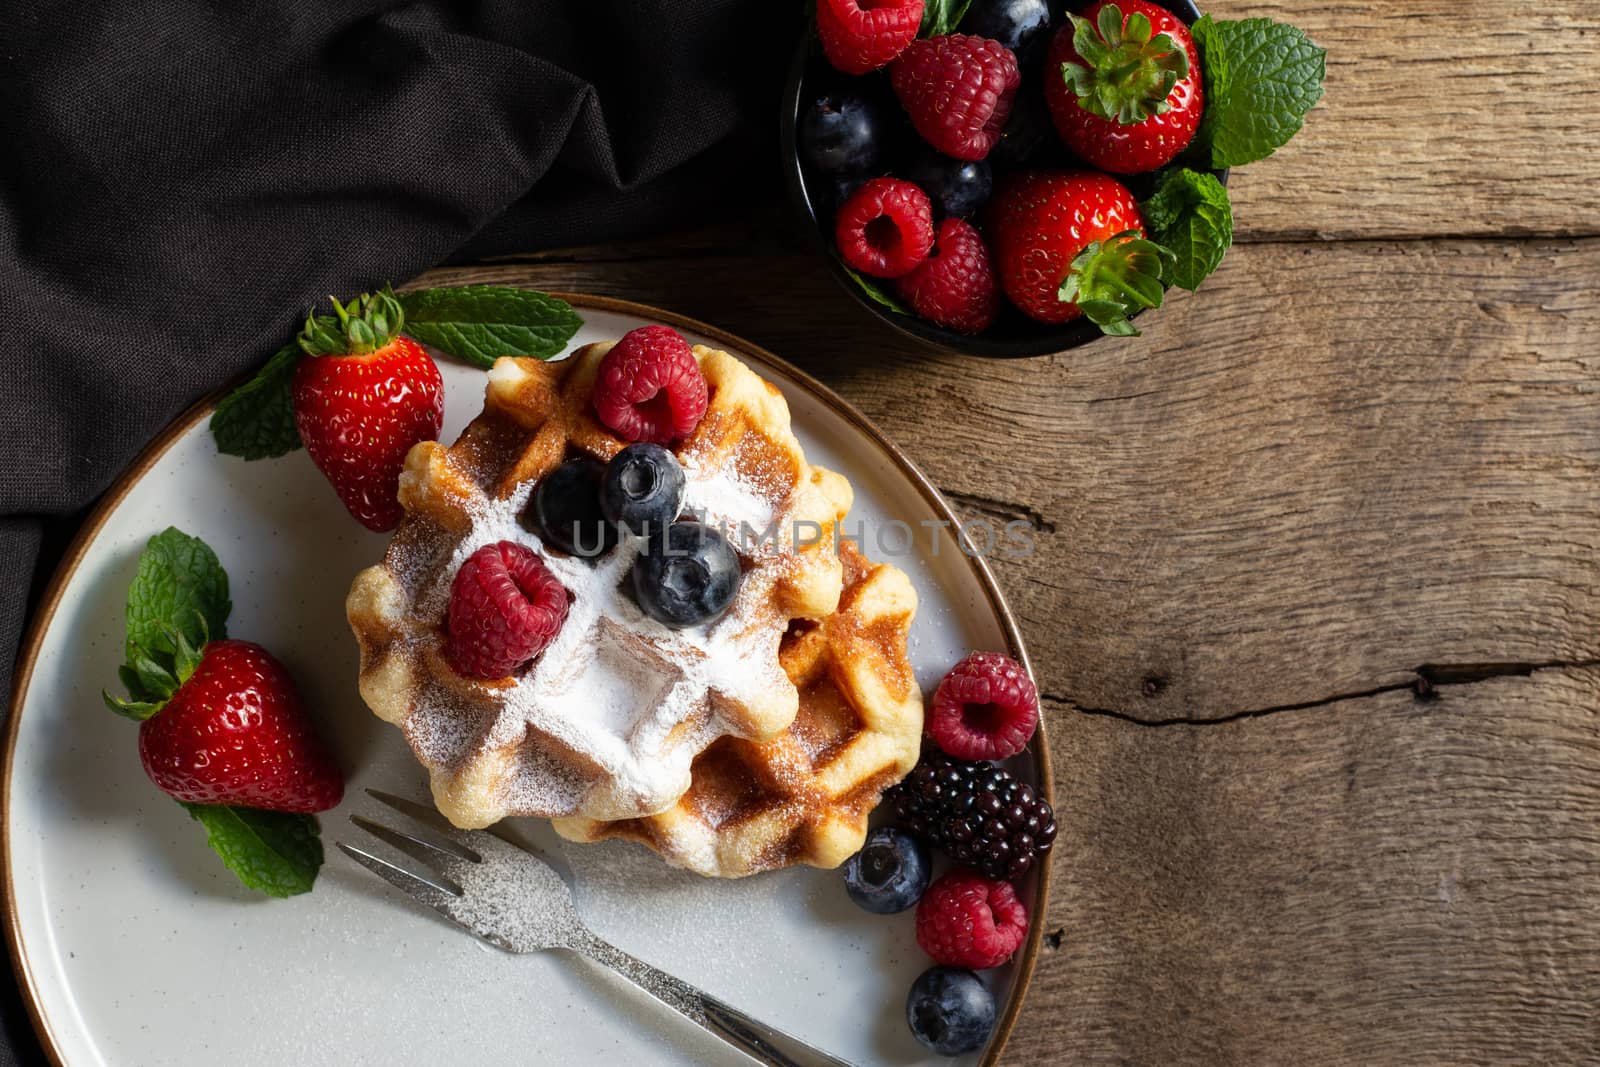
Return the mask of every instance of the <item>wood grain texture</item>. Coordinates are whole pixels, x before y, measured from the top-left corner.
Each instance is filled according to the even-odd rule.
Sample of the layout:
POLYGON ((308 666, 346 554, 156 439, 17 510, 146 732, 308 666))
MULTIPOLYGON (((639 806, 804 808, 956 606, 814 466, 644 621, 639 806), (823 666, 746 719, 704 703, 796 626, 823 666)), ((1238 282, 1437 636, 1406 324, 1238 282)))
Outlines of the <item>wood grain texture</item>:
POLYGON ((1600 657, 1600 240, 1577 242, 1284 245, 1241 246, 1198 298, 1180 298, 1150 321, 1144 338, 1100 343, 1049 359, 1006 363, 937 356, 913 349, 850 303, 810 256, 556 263, 436 271, 430 282, 511 281, 649 300, 735 331, 816 373, 875 420, 969 515, 1029 519, 1041 529, 1036 557, 994 561, 1002 586, 1024 625, 1042 688, 1066 704, 1149 720, 1210 719, 1413 683, 1420 667, 1586 662, 1600 657))
POLYGON ((1592 1064, 1600 1060, 1600 795, 1600 672, 1561 669, 1440 689, 1430 702, 1392 693, 1223 724, 1150 727, 1058 709, 1052 719, 1060 838, 1047 944, 1006 1062, 1019 1064, 1288 1065, 1592 1064))
POLYGON ((1417 0, 1399 5, 1378 0, 1315 4, 1291 0, 1213 0, 1200 6, 1218 18, 1269 17, 1297 25, 1329 52, 1324 101, 1310 114, 1305 130, 1276 155, 1238 172, 1232 185, 1241 240, 1317 237, 1353 238, 1508 235, 1592 235, 1600 233, 1600 126, 1593 114, 1593 86, 1600 82, 1600 8, 1587 0, 1553 0, 1535 7, 1454 0, 1417 0))

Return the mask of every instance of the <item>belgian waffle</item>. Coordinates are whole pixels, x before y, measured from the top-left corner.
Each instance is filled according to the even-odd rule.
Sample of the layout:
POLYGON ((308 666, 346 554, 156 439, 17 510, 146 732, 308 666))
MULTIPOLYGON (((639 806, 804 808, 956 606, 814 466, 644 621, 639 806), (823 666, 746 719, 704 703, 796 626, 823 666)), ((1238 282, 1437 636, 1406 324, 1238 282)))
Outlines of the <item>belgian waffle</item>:
POLYGON ((500 359, 489 373, 485 408, 452 446, 421 442, 408 455, 399 491, 405 517, 380 563, 356 576, 346 610, 361 649, 360 693, 376 715, 400 727, 429 775, 436 805, 455 825, 476 829, 512 815, 571 816, 611 820, 652 814, 670 806, 688 789, 692 759, 721 736, 766 740, 789 728, 798 707, 797 690, 779 662, 779 645, 791 620, 825 618, 837 607, 843 572, 830 531, 851 504, 847 480, 807 464, 781 393, 729 354, 696 345, 693 352, 710 386, 709 408, 694 433, 673 449, 687 473, 687 506, 736 535, 744 525, 773 538, 736 537, 744 573, 732 608, 711 626, 674 631, 645 616, 621 588, 639 545, 631 538, 595 563, 569 557, 542 544, 525 513, 535 483, 564 460, 585 453, 605 461, 625 445, 591 414, 592 383, 609 344, 589 345, 564 360, 500 359), (486 681, 457 675, 443 656, 450 583, 461 564, 477 547, 502 540, 514 540, 535 550, 574 596, 567 620, 558 636, 523 675, 486 681))
POLYGON ((798 863, 831 869, 862 847, 869 815, 887 788, 900 780, 917 762, 923 723, 922 698, 907 658, 907 634, 916 606, 916 594, 905 574, 891 565, 870 563, 848 541, 840 546, 846 581, 837 613, 820 623, 792 622, 779 651, 784 669, 799 691, 799 711, 789 729, 773 740, 757 742, 729 736, 716 741, 694 760, 689 790, 668 810, 652 816, 610 822, 574 817, 555 819, 555 828, 565 838, 585 842, 617 838, 646 844, 674 865, 712 876, 737 877, 798 863))

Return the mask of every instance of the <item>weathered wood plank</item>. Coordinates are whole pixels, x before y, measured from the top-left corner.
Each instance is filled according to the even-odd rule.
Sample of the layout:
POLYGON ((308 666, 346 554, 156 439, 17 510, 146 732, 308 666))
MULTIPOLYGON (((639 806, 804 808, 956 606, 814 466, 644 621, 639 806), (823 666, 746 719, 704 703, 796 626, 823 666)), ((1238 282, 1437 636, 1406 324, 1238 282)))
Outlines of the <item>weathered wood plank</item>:
POLYGON ((1329 52, 1325 100, 1311 113, 1305 131, 1275 156, 1240 172, 1233 187, 1242 238, 1258 241, 1288 236, 1365 237, 1516 235, 1592 235, 1600 232, 1600 127, 1592 117, 1592 88, 1600 79, 1600 9, 1585 0, 1558 0, 1532 8, 1499 4, 1464 4, 1454 0, 1418 0, 1400 5, 1374 0, 1328 4, 1283 0, 1214 0, 1201 6, 1219 18, 1269 17, 1297 24, 1329 52))
POLYGON ((1411 1064, 1580 1064, 1600 1057, 1600 786, 1600 672, 1554 671, 1441 688, 1432 702, 1394 693, 1222 724, 1151 727, 1057 709, 1051 713, 1060 837, 1048 931, 1060 931, 1059 948, 1042 952, 1029 1002, 1007 1053, 1009 1063, 1354 1067, 1411 1064))
POLYGON ((1240 247, 1199 297, 1180 297, 1146 324, 1145 338, 1103 342, 1050 359, 1003 363, 934 355, 911 347, 851 304, 808 256, 529 265, 437 271, 433 282, 512 281, 632 297, 713 321, 814 371, 874 419, 967 512, 1032 517, 1044 530, 1035 559, 996 562, 1002 585, 1022 620, 1043 688, 1063 700, 1149 719, 1208 718, 1410 683, 1421 665, 1581 662, 1600 658, 1600 301, 1600 242, 1265 245, 1240 247))

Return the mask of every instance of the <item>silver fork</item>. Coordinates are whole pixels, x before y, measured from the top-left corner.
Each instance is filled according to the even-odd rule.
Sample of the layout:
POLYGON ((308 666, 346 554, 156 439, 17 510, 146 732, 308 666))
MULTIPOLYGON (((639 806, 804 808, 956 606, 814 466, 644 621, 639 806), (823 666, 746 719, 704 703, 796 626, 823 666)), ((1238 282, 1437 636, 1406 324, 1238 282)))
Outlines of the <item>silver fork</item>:
POLYGON ((441 837, 439 841, 404 833, 357 815, 350 816, 355 825, 424 866, 421 871, 405 868, 341 841, 337 846, 356 862, 489 943, 514 954, 563 948, 603 965, 759 1063, 775 1067, 847 1067, 851 1065, 755 1019, 692 986, 633 957, 593 934, 577 914, 568 885, 543 859, 490 833, 458 831, 429 807, 386 792, 368 789, 369 796, 420 822, 441 837))

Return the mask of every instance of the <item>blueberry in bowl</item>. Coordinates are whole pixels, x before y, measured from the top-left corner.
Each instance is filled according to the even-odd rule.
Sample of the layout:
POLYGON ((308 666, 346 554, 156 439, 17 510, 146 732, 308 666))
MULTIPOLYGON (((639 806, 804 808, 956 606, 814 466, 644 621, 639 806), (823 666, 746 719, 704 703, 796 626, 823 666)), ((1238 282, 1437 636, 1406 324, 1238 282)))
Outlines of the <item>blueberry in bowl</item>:
POLYGON ((923 345, 992 359, 1036 356, 1072 349, 1107 335, 1137 336, 1136 320, 1160 306, 1170 288, 1197 289, 1231 245, 1233 220, 1225 186, 1229 167, 1263 158, 1289 139, 1319 96, 1324 53, 1293 27, 1263 20, 1205 21, 1192 0, 1079 0, 1055 15, 1045 0, 974 0, 969 6, 927 0, 819 0, 815 36, 803 39, 793 58, 781 119, 785 176, 791 202, 840 285, 872 315, 923 345), (1253 73, 1245 86, 1237 64, 1247 57, 1272 70, 1273 90, 1253 73), (951 218, 970 224, 947 231, 961 250, 947 257, 943 231, 927 242, 924 235, 951 218), (972 287, 998 293, 996 309, 962 297, 972 287), (885 197, 883 181, 913 186, 927 205, 902 188, 885 197))

